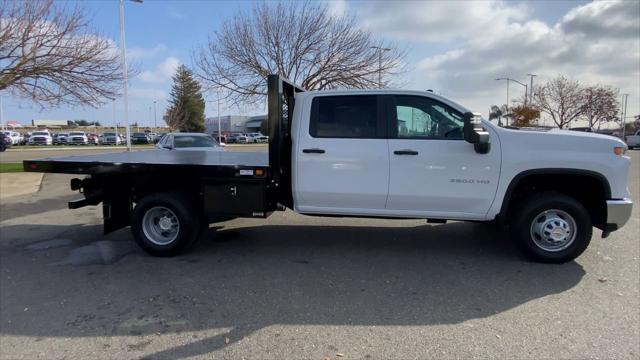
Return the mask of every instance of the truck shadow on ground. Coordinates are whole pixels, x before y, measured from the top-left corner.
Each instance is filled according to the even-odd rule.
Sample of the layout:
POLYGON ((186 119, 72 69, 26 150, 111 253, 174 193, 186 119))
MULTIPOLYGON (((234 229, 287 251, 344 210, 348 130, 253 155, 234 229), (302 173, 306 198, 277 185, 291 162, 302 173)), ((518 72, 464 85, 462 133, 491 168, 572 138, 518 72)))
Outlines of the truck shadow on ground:
MULTIPOLYGON (((586 273, 576 261, 561 265, 545 265, 523 261, 505 235, 483 224, 452 223, 435 226, 390 227, 271 225, 213 229, 193 250, 182 256, 167 259, 149 257, 135 248, 126 229, 102 238, 98 225, 78 227, 72 238, 72 244, 41 250, 14 245, 2 253, 2 274, 11 274, 11 279, 2 281, 2 314, 1 333, 39 337, 74 337, 165 334, 193 331, 208 331, 191 342, 147 355, 151 358, 179 358, 204 354, 222 349, 272 325, 317 325, 404 326, 454 324, 495 315, 536 299, 566 291, 577 285, 586 273), (100 241, 109 241, 131 249, 122 259, 110 265, 78 266, 59 264, 72 250, 100 241)), ((61 231, 55 225, 41 228, 42 233, 61 231)), ((3 231, 20 232, 22 225, 6 227, 3 231)))

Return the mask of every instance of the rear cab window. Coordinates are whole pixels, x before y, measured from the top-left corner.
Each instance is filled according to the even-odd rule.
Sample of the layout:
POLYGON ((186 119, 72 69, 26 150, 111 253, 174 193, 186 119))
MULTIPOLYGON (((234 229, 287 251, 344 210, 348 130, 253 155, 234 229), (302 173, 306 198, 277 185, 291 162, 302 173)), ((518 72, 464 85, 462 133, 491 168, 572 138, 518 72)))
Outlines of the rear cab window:
POLYGON ((384 138, 386 135, 386 126, 381 116, 381 104, 380 97, 376 95, 349 95, 347 96, 321 96, 315 97, 312 101, 309 134, 315 138, 338 138, 369 139, 384 138))

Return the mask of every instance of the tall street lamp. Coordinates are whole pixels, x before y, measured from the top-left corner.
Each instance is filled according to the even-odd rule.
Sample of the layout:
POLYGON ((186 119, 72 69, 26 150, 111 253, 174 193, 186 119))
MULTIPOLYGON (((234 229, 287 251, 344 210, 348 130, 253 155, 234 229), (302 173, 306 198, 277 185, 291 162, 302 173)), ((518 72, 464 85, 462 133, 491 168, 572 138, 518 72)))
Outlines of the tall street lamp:
POLYGON ((153 101, 153 109, 154 113, 153 117, 154 121, 154 132, 157 131, 157 124, 156 109, 156 105, 157 101, 153 101))
MULTIPOLYGON (((128 112, 128 71, 126 57, 125 29, 124 10, 124 0, 119 0, 119 14, 121 59, 123 74, 123 92, 124 118, 126 130, 127 151, 131 151, 130 129, 129 125, 128 112)), ((137 3, 142 3, 144 0, 129 0, 137 3)))
POLYGON ((378 53, 378 87, 382 89, 382 64, 381 66, 382 60, 382 52, 385 51, 389 51, 392 49, 378 46, 371 46, 371 48, 376 49, 377 49, 378 53))
MULTIPOLYGON (((502 80, 506 80, 507 82, 507 104, 506 102, 507 109, 507 113, 509 113, 509 83, 512 81, 520 85, 525 87, 525 93, 524 102, 526 107, 527 102, 528 86, 516 80, 506 77, 504 78, 496 78, 495 80, 499 81, 502 80)), ((508 125, 508 115, 507 117, 507 127, 508 125)))
POLYGON ((534 90, 533 85, 533 78, 537 76, 538 75, 534 74, 529 73, 526 75, 530 77, 529 97, 529 103, 532 104, 533 104, 533 98, 532 100, 534 90))
MULTIPOLYGON (((218 142, 221 142, 221 135, 222 137, 221 130, 221 126, 220 107, 220 91, 216 91, 217 98, 216 103, 217 101, 217 117, 218 137, 218 142)), ((213 101, 207 101, 205 102, 211 103, 215 102, 213 101)))

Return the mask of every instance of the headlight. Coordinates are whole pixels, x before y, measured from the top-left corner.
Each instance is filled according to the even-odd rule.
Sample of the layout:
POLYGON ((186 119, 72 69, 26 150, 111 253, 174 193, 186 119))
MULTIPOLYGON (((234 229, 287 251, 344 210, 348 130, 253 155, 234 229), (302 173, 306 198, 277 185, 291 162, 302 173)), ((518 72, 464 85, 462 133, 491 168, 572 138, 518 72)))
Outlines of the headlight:
POLYGON ((613 150, 614 154, 620 156, 626 154, 627 150, 627 147, 614 147, 613 150))

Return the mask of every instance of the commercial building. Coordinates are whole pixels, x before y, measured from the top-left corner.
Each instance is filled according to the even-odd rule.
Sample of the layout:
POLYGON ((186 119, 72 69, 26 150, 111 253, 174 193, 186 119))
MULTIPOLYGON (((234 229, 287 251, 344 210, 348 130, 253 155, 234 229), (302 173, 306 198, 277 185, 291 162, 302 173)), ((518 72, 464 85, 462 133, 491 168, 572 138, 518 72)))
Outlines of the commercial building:
POLYGON ((32 126, 37 127, 65 127, 69 125, 69 121, 67 120, 60 120, 40 119, 36 119, 32 120, 32 126))
POLYGON ((205 123, 206 133, 211 134, 218 132, 218 120, 220 123, 220 128, 223 133, 244 132, 259 132, 261 124, 267 117, 266 115, 252 116, 227 115, 220 117, 220 121, 217 117, 209 117, 205 119, 205 123))

